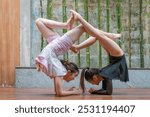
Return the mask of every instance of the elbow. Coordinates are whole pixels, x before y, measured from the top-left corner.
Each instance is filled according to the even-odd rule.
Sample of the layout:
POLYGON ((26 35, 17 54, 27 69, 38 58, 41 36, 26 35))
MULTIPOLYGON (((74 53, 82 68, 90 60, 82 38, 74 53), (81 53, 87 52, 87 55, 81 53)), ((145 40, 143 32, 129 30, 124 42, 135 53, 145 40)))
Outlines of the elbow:
POLYGON ((112 92, 114 91, 110 90, 105 93, 108 95, 112 95, 112 92))
POLYGON ((62 91, 57 91, 56 94, 57 97, 62 97, 63 95, 62 91))
POLYGON ((107 95, 112 95, 112 92, 107 92, 107 95))

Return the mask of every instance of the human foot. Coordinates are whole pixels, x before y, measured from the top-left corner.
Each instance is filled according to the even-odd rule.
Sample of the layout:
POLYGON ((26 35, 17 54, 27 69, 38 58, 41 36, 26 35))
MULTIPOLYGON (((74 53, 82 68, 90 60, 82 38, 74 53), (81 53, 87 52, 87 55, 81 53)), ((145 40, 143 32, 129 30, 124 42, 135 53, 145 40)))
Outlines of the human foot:
POLYGON ((70 30, 73 28, 74 18, 74 16, 71 12, 71 15, 69 19, 67 21, 67 29, 70 30))
POLYGON ((39 71, 40 71, 40 65, 37 61, 36 63, 36 70, 39 71))
POLYGON ((121 37, 121 34, 109 33, 109 35, 106 35, 113 40, 115 40, 121 37))
POLYGON ((75 21, 80 19, 81 17, 81 15, 75 11, 74 10, 70 10, 70 12, 74 15, 74 19, 75 21))
POLYGON ((37 71, 41 71, 45 73, 47 76, 48 72, 45 66, 39 62, 37 60, 36 63, 36 67, 37 71))

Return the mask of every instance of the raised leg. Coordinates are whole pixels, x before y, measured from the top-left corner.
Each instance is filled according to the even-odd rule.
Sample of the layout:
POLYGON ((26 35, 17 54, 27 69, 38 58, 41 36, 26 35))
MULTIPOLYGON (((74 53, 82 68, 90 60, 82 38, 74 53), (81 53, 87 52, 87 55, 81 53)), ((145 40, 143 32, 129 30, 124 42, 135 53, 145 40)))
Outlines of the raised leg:
MULTIPOLYGON (((80 25, 76 27, 67 32, 66 35, 70 37, 72 40, 74 42, 79 39, 82 34, 83 34, 84 30, 83 26, 81 25, 80 25)), ((43 71, 46 75, 48 72, 46 67, 45 69, 45 66, 41 64, 40 63, 37 59, 36 62, 36 64, 38 72, 39 71, 43 71)), ((48 33, 49 36, 50 32, 50 30, 48 33)), ((51 34, 52 34, 52 33, 51 32, 51 34)))
POLYGON ((55 28, 69 29, 68 30, 72 29, 73 21, 74 23, 74 18, 72 14, 71 14, 70 18, 66 21, 68 22, 60 22, 52 20, 45 19, 43 18, 39 18, 36 20, 36 24, 39 30, 43 36, 43 37, 47 38, 51 35, 55 35, 58 33, 52 30, 55 28))
POLYGON ((107 50, 110 55, 115 56, 122 56, 124 54, 122 50, 113 40, 109 38, 105 35, 103 34, 105 33, 101 33, 103 32, 95 28, 85 20, 81 17, 81 15, 76 12, 72 10, 70 11, 76 16, 74 16, 76 20, 80 22, 83 26, 86 32, 92 36, 97 38, 101 44, 104 48, 105 49, 107 50))
POLYGON ((67 35, 71 38, 73 42, 77 41, 80 37, 85 31, 82 25, 80 25, 76 27, 67 32, 66 35, 67 35))

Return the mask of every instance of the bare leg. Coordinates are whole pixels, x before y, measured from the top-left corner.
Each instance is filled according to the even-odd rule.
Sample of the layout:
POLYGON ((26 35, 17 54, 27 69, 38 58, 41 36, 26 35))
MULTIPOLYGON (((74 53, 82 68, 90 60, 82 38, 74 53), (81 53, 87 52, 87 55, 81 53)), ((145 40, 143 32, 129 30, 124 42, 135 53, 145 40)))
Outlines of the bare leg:
POLYGON ((82 25, 80 25, 76 27, 66 33, 66 35, 67 35, 72 39, 73 43, 78 40, 83 33, 84 31, 85 33, 85 31, 82 25))
POLYGON ((68 21, 63 23, 64 22, 59 22, 55 21, 42 18, 38 18, 36 21, 36 24, 39 30, 43 36, 43 37, 47 38, 51 35, 55 35, 59 33, 53 31, 53 28, 57 28, 68 29, 68 30, 72 29, 73 21, 74 23, 74 18, 72 14, 71 13, 70 19, 69 17, 68 21))
POLYGON ((55 32, 51 29, 53 28, 50 28, 46 25, 50 23, 49 22, 51 23, 52 21, 46 19, 40 18, 39 17, 36 21, 37 28, 38 28, 44 38, 47 38, 51 35, 55 35, 58 33, 56 32, 55 32))
MULTIPOLYGON (((68 22, 62 23, 64 22, 59 22, 55 21, 42 18, 38 18, 36 21, 36 24, 39 30, 43 36, 43 37, 47 38, 51 35, 57 35, 58 33, 53 31, 53 28, 61 28, 68 29, 68 30, 72 29, 73 21, 74 23, 74 18, 72 14, 71 14, 70 18, 66 21, 68 22)), ((45 66, 36 61, 36 65, 37 71, 43 71, 46 75, 47 73, 45 66)))
POLYGON ((117 39, 121 37, 121 34, 118 34, 105 32, 101 30, 98 31, 100 31, 106 36, 111 39, 115 41, 117 39))
POLYGON ((112 40, 106 36, 99 30, 95 28, 85 20, 81 17, 81 15, 76 12, 72 10, 70 11, 76 16, 74 16, 76 20, 78 20, 83 26, 86 32, 92 36, 97 38, 101 44, 104 48, 105 49, 107 50, 110 55, 115 56, 122 56, 124 54, 121 48, 112 40))
MULTIPOLYGON (((83 26, 81 25, 80 25, 76 27, 67 32, 66 35, 70 37, 73 42, 74 42, 79 39, 82 34, 83 34, 84 30, 83 26)), ((39 71, 43 71, 46 75, 48 72, 45 66, 41 64, 40 65, 40 61, 39 63, 37 59, 36 62, 36 64, 38 72, 39 71)))

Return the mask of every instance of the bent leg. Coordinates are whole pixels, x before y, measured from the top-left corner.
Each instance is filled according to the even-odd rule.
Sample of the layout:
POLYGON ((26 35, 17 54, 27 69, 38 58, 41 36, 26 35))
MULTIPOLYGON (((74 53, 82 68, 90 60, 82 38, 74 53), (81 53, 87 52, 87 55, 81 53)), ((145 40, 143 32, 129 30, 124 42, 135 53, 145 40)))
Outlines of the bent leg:
POLYGON ((68 36, 72 39, 73 43, 79 39, 80 37, 85 31, 82 25, 80 25, 68 31, 66 34, 68 36))
POLYGON ((98 31, 100 31, 106 36, 114 41, 118 38, 122 37, 121 36, 121 34, 110 33, 100 30, 98 31))
POLYGON ((83 26, 86 32, 92 36, 97 38, 101 44, 104 48, 105 49, 107 50, 110 55, 115 56, 121 56, 123 55, 123 51, 122 50, 113 40, 109 38, 105 35, 102 33, 103 32, 95 28, 84 19, 81 17, 81 15, 76 12, 72 10, 71 11, 75 16, 76 20, 78 20, 83 26))
POLYGON ((55 32, 51 29, 53 28, 51 28, 46 25, 49 21, 47 19, 39 18, 36 20, 36 25, 39 30, 44 38, 47 38, 51 35, 55 35, 58 33, 56 32, 55 32))
POLYGON ((49 37, 51 35, 55 35, 58 33, 52 30, 52 29, 56 28, 67 29, 69 30, 72 29, 73 21, 74 23, 74 18, 72 14, 71 14, 70 18, 66 21, 68 22, 60 22, 52 20, 42 18, 38 18, 36 21, 36 24, 39 30, 45 38, 49 37))

